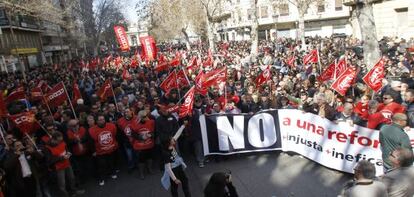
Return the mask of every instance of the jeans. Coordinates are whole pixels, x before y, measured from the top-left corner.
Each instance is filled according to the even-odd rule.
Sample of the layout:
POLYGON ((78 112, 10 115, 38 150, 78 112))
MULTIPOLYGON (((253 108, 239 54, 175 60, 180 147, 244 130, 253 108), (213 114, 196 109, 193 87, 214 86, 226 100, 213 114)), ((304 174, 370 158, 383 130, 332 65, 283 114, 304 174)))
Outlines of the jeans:
POLYGON ((124 146, 125 152, 126 152, 127 160, 128 169, 133 169, 135 167, 136 161, 136 157, 134 153, 134 150, 130 147, 124 146))
POLYGON ((68 197, 69 195, 69 194, 66 190, 66 180, 70 181, 69 182, 69 187, 72 192, 75 191, 76 191, 75 184, 75 177, 71 166, 67 168, 62 170, 57 170, 56 173, 58 185, 58 187, 61 192, 63 196, 68 197))

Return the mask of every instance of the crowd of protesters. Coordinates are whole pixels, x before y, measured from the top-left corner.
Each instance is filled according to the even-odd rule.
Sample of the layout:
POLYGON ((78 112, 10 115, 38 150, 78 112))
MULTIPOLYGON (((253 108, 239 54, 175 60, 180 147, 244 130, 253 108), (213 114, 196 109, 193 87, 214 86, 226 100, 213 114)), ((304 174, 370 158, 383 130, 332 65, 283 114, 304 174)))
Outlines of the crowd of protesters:
MULTIPOLYGON (((380 47, 385 63, 386 76, 383 81, 384 87, 375 95, 362 80, 369 67, 364 64, 361 42, 351 37, 306 38, 308 49, 301 49, 301 41, 281 38, 276 41, 261 41, 257 57, 250 54, 250 43, 239 41, 217 43, 217 49, 209 60, 207 47, 200 43, 192 45, 192 50, 187 50, 183 45, 164 44, 158 55, 169 61, 179 56, 180 65, 159 71, 155 70, 158 61, 147 61, 138 55, 113 54, 109 56, 79 59, 57 65, 46 65, 29 69, 26 73, 2 73, 0 81, 0 88, 4 98, 21 87, 26 93, 26 99, 6 102, 8 115, 13 115, 28 111, 34 112, 36 125, 28 132, 23 132, 5 116, 0 120, 3 128, 4 137, 0 146, 1 192, 7 196, 52 196, 51 185, 57 185, 59 196, 82 195, 85 191, 81 189, 85 180, 94 177, 102 187, 108 179, 117 179, 121 158, 125 158, 128 172, 142 179, 153 174, 158 167, 173 163, 178 155, 192 155, 200 168, 204 167, 206 159, 203 155, 199 116, 205 114, 246 113, 251 114, 268 109, 297 109, 316 114, 337 123, 345 122, 375 129, 391 124, 395 114, 402 114, 408 124, 399 127, 407 131, 414 126, 414 57, 409 51, 414 45, 414 41, 394 38, 385 38, 380 41, 380 47), (206 94, 195 93, 193 112, 181 118, 170 108, 181 102, 189 87, 181 87, 165 92, 159 86, 172 70, 183 70, 191 86, 196 84, 196 79, 200 72, 207 72, 227 66, 226 82, 223 86, 210 86, 206 94), (343 97, 330 88, 331 81, 317 81, 318 77, 327 65, 343 57, 348 63, 359 70, 357 79, 343 97), (64 105, 48 106, 43 99, 33 101, 30 97, 33 89, 40 86, 45 91, 59 82, 64 82, 68 95, 64 105), (318 47, 320 62, 303 66, 302 58, 310 50, 318 47), (257 86, 256 79, 269 64, 271 76, 269 80, 257 86), (113 96, 103 97, 97 93, 109 78, 113 96), (172 137, 182 124, 186 127, 178 143, 176 152, 172 137), (76 85, 82 96, 70 102, 76 85), (197 63, 188 68, 192 57, 197 57, 197 63), (292 56, 296 57, 293 64, 287 62, 292 56)), ((172 196, 177 196, 177 185, 182 184, 186 195, 190 197, 188 181, 181 167, 168 170, 171 180, 172 196)), ((210 196, 215 196, 213 191, 205 191, 210 196)), ((216 178, 225 176, 219 173, 216 178)))

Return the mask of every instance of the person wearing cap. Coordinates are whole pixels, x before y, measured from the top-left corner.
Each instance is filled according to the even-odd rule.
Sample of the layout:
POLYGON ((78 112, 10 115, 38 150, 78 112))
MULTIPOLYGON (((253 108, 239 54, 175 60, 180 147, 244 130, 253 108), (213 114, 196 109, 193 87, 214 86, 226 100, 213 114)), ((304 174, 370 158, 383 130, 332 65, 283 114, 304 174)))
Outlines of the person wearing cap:
POLYGON ((75 173, 79 179, 80 181, 84 181, 86 177, 87 172, 86 171, 88 166, 89 160, 89 156, 90 156, 88 148, 88 138, 86 129, 82 126, 79 125, 79 121, 75 119, 72 119, 68 122, 67 139, 69 150, 71 150, 73 154, 73 164, 75 173))
POLYGON ((203 146, 202 139, 200 122, 199 119, 201 115, 205 114, 206 110, 204 106, 202 105, 203 103, 202 99, 198 96, 195 100, 193 109, 192 110, 192 114, 189 120, 190 125, 189 126, 189 130, 188 140, 194 149, 194 153, 199 167, 202 168, 204 167, 205 157, 204 159, 203 146))
POLYGON ((155 121, 149 118, 149 114, 147 110, 141 110, 138 114, 138 120, 137 124, 133 124, 131 128, 131 141, 134 152, 138 161, 139 175, 140 179, 144 179, 145 175, 145 167, 147 168, 149 173, 152 174, 154 173, 152 167, 154 152, 155 143, 154 136, 155 125, 155 121))
POLYGON ((156 141, 160 142, 161 141, 168 138, 172 137, 179 128, 178 120, 176 119, 168 109, 170 109, 168 107, 164 105, 160 105, 159 109, 159 113, 160 115, 155 121, 155 126, 156 124, 155 131, 156 141))

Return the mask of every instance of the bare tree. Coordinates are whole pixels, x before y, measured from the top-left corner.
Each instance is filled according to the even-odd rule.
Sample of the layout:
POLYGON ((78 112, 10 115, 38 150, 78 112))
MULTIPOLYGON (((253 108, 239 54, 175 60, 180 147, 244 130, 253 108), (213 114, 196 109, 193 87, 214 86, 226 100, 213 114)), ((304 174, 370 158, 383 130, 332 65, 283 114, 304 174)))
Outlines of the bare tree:
POLYGON ((204 10, 206 21, 207 31, 207 35, 209 43, 209 48, 211 51, 215 51, 215 24, 220 22, 230 17, 230 14, 226 13, 226 9, 225 5, 226 1, 224 0, 200 0, 204 10))
POLYGON ((295 7, 297 9, 299 17, 298 20, 298 36, 300 37, 302 45, 302 49, 306 49, 305 36, 305 24, 304 17, 308 10, 311 6, 324 5, 326 4, 325 0, 274 0, 276 4, 282 4, 289 3, 295 7))
POLYGON ((91 35, 95 44, 94 53, 98 55, 98 49, 100 45, 101 41, 103 41, 102 36, 102 35, 105 30, 109 30, 110 32, 110 27, 115 23, 120 23, 123 18, 121 11, 120 13, 121 7, 121 0, 97 0, 96 5, 94 11, 94 19, 95 25, 94 23, 96 34, 92 35, 91 35))
POLYGON ((252 14, 252 17, 253 21, 251 27, 251 42, 252 40, 251 48, 251 55, 254 57, 256 57, 258 52, 258 42, 259 44, 258 37, 258 28, 259 24, 258 19, 258 8, 257 3, 258 5, 258 0, 252 0, 252 6, 253 10, 251 14, 252 14))
POLYGON ((350 4, 352 7, 351 19, 355 19, 359 22, 359 27, 353 27, 356 28, 360 28, 363 45, 364 63, 370 70, 381 57, 378 40, 377 41, 377 36, 374 16, 373 15, 373 3, 378 2, 378 0, 362 0, 354 4, 350 4))

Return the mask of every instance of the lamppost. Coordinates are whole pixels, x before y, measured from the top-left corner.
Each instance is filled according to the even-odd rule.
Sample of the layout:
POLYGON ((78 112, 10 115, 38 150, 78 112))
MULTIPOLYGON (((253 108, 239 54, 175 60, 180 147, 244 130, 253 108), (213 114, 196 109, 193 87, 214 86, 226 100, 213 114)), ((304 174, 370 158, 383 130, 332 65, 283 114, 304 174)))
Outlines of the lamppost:
POLYGON ((275 25, 275 29, 274 36, 275 42, 277 39, 277 26, 279 15, 275 13, 275 14, 272 15, 273 21, 275 25))

